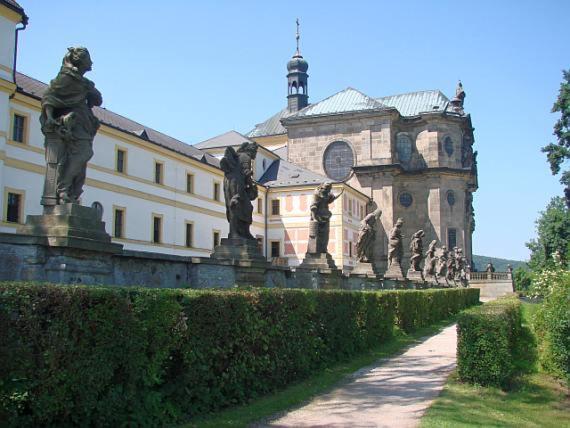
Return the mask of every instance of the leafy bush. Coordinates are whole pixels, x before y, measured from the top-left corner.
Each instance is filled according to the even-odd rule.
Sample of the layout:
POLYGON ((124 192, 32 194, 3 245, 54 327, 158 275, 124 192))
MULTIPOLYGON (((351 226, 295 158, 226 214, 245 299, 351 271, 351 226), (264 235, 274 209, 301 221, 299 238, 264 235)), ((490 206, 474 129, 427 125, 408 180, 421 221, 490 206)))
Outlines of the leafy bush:
POLYGON ((397 310, 399 320, 407 320, 402 311, 413 309, 411 303, 397 303, 400 295, 410 296, 423 309, 410 317, 414 322, 405 321, 408 330, 447 315, 475 302, 475 293, 464 290, 441 290, 410 292, 361 292, 294 290, 209 291, 60 286, 13 283, 0 283, 0 420, 3 426, 153 426, 173 423, 186 417, 243 402, 305 377, 313 371, 380 344, 392 335, 397 310))
POLYGON ((397 324, 404 332, 410 332, 422 327, 432 324, 439 320, 445 319, 467 307, 477 304, 479 301, 479 289, 473 288, 462 288, 458 289, 405 290, 398 292, 396 314, 397 324))
POLYGON ((544 297, 543 303, 535 315, 533 322, 533 327, 538 340, 539 361, 543 369, 570 382, 570 272, 561 269, 554 271, 546 271, 537 275, 537 289, 544 297))
POLYGON ((519 292, 527 292, 531 288, 533 276, 532 272, 526 268, 522 267, 517 267, 513 272, 513 277, 515 290, 519 292))
POLYGON ((514 354, 517 348, 517 341, 521 333, 521 311, 520 302, 515 298, 510 297, 493 301, 476 308, 469 309, 460 314, 458 321, 458 349, 457 353, 459 378, 463 381, 483 385, 506 386, 515 373, 514 354))

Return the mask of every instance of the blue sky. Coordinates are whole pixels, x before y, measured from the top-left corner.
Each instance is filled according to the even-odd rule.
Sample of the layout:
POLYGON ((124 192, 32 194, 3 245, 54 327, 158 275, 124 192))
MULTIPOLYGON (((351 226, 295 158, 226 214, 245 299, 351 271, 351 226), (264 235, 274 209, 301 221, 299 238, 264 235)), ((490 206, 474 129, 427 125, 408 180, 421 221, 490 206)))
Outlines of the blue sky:
POLYGON ((288 2, 258 1, 213 1, 209 2, 130 0, 69 1, 20 0, 31 21, 20 37, 18 70, 47 83, 56 74, 67 46, 88 46, 95 65, 89 76, 103 93, 104 107, 191 144, 233 129, 244 133, 286 105, 286 63, 295 51, 295 18, 301 19, 301 52, 309 63, 309 102, 316 102, 349 86, 375 97, 426 89, 439 89, 452 97, 457 80, 462 79, 467 96, 464 107, 472 115, 479 163, 479 189, 474 198, 477 228, 474 235, 474 253, 483 255, 519 259, 529 258, 524 243, 535 235, 534 220, 552 197, 563 193, 556 177, 551 176, 540 147, 554 141, 551 128, 558 117, 550 112, 562 78, 561 69, 570 68, 569 1, 322 1, 288 2))

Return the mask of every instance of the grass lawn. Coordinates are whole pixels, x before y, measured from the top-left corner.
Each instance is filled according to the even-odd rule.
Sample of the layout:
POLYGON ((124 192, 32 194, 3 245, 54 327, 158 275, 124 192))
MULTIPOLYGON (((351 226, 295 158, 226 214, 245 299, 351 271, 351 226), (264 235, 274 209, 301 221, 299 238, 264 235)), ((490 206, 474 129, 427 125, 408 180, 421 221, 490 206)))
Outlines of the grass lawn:
POLYGON ((549 376, 541 373, 535 373, 523 376, 510 392, 504 392, 497 388, 489 388, 470 385, 459 382, 455 374, 451 376, 442 394, 430 408, 422 419, 421 428, 442 427, 554 427, 558 428, 570 426, 570 402, 567 389, 562 387, 560 383, 549 376))
POLYGON ((526 327, 522 345, 517 353, 516 364, 522 374, 513 384, 509 391, 505 392, 497 388, 475 386, 460 382, 455 373, 451 376, 442 393, 422 419, 421 428, 442 427, 473 427, 477 426, 496 427, 570 427, 570 399, 567 388, 549 375, 538 372, 535 364, 536 352, 534 338, 528 329, 531 317, 538 310, 539 304, 522 303, 523 326, 526 327))
POLYGON ((314 374, 311 378, 293 385, 285 389, 251 402, 250 404, 233 408, 220 412, 194 419, 182 427, 187 428, 199 427, 203 428, 246 427, 250 424, 304 403, 315 395, 323 393, 345 379, 350 374, 361 368, 372 364, 382 358, 387 358, 403 352, 409 346, 422 342, 425 337, 437 333, 456 320, 450 319, 408 335, 397 333, 394 338, 375 349, 351 360, 314 374))

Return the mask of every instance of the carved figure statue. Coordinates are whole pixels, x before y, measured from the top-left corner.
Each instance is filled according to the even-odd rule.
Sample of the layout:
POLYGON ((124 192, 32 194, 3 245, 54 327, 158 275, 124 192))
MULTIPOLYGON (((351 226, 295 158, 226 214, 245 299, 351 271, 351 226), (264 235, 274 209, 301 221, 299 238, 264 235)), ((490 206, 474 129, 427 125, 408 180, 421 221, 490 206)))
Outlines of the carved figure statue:
POLYGON ((486 267, 486 271, 487 273, 491 273, 495 272, 495 268, 491 261, 489 261, 486 267))
POLYGON ((466 279, 466 269, 465 271, 466 260, 463 254, 463 250, 460 248, 456 248, 455 253, 455 274, 457 279, 462 280, 466 279))
POLYGON ((441 253, 439 256, 439 258, 437 266, 437 276, 440 277, 444 277, 444 272, 446 271, 448 256, 447 246, 442 246, 441 249, 441 253))
POLYGON ((425 235, 424 230, 419 230, 412 235, 410 246, 411 255, 410 260, 410 269, 414 271, 421 271, 420 264, 422 260, 423 256, 423 244, 422 239, 425 235))
POLYGON ((253 179, 252 160, 255 159, 258 147, 256 143, 243 142, 236 152, 231 146, 226 148, 224 155, 220 162, 221 169, 224 171, 224 193, 226 209, 226 214, 229 224, 229 231, 228 238, 239 238, 256 240, 251 234, 249 229, 252 222, 252 217, 253 207, 251 201, 257 198, 258 193, 256 184, 253 179))
POLYGON ((328 206, 343 194, 344 189, 337 195, 332 194, 332 183, 326 182, 317 187, 314 193, 313 201, 310 207, 311 214, 310 237, 312 239, 316 242, 315 251, 317 253, 327 253, 328 241, 329 241, 330 221, 332 214, 328 206))
POLYGON ((403 225, 403 218, 398 218, 393 228, 390 233, 389 237, 388 262, 388 267, 395 263, 400 264, 402 259, 403 253, 402 232, 401 229, 403 225))
POLYGON ((78 203, 85 182, 87 162, 93 157, 92 143, 100 123, 92 111, 92 107, 102 105, 102 97, 92 81, 84 77, 84 74, 92 69, 92 63, 88 50, 83 47, 69 48, 64 57, 61 69, 55 79, 51 81, 41 101, 42 108, 40 120, 42 132, 45 136, 46 161, 47 165, 42 199, 40 203, 46 207, 67 203, 78 203))
POLYGON ((435 256, 437 240, 432 240, 428 247, 424 263, 424 277, 431 276, 437 276, 436 266, 438 259, 436 255, 435 256))
POLYGON ((456 272, 455 271, 455 252, 457 249, 457 247, 454 247, 453 250, 448 253, 448 257, 446 263, 447 272, 446 277, 449 280, 453 280, 455 277, 456 272))
POLYGON ((366 215, 360 224, 359 232, 356 245, 356 252, 358 261, 366 263, 371 263, 373 259, 373 249, 376 236, 375 226, 382 213, 381 209, 376 209, 375 211, 366 215))

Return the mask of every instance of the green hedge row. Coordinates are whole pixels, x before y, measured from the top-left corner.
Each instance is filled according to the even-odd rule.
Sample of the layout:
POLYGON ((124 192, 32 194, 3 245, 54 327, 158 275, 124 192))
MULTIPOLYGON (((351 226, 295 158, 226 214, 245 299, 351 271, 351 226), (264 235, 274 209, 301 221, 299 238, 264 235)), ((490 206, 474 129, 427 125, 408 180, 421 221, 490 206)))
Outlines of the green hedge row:
POLYGON ((403 290, 398 292, 397 297, 397 307, 396 312, 397 324, 404 332, 410 332, 422 327, 430 325, 439 320, 445 319, 467 307, 475 305, 479 302, 479 289, 463 288, 461 289, 439 289, 417 290, 403 290))
POLYGON ((566 271, 550 275, 550 291, 546 296, 540 308, 535 315, 533 322, 533 328, 538 340, 539 361, 543 369, 565 380, 570 384, 570 273, 566 271))
POLYGON ((459 310, 478 299, 478 290, 451 290, 411 292, 356 292, 299 290, 205 291, 61 286, 3 283, 0 287, 0 421, 7 421, 8 426, 154 426, 179 421, 186 417, 243 402, 307 376, 313 371, 382 343, 392 335, 397 318, 407 329, 459 310), (411 295, 418 304, 424 299, 432 302, 421 306, 423 311, 434 310, 432 315, 411 315, 412 323, 404 313, 410 306, 411 295))
POLYGON ((457 363, 459 376, 462 381, 483 385, 506 386, 514 374, 515 368, 513 355, 516 350, 517 340, 522 331, 521 320, 521 306, 518 299, 511 297, 493 301, 481 306, 464 311, 459 316, 457 329, 458 333, 457 363))

